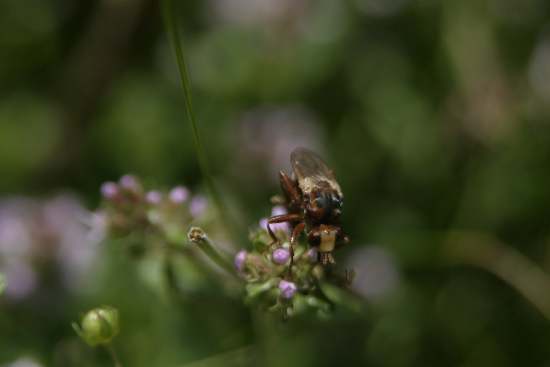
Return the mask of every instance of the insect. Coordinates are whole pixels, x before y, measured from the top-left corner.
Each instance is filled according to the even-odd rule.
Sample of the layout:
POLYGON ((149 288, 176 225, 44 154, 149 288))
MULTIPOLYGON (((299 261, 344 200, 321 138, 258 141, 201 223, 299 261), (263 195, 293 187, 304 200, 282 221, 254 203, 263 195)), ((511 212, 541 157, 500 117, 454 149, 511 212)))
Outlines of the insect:
POLYGON ((268 232, 273 240, 272 245, 279 242, 269 224, 289 222, 292 229, 290 241, 291 267, 294 256, 293 249, 301 233, 305 232, 309 245, 318 248, 318 260, 324 265, 336 263, 332 254, 336 248, 349 243, 349 237, 345 235, 340 225, 340 218, 343 206, 343 195, 333 173, 319 156, 312 151, 305 148, 297 148, 291 154, 290 159, 293 171, 292 178, 283 171, 279 173, 281 187, 284 195, 288 213, 268 218, 268 232))

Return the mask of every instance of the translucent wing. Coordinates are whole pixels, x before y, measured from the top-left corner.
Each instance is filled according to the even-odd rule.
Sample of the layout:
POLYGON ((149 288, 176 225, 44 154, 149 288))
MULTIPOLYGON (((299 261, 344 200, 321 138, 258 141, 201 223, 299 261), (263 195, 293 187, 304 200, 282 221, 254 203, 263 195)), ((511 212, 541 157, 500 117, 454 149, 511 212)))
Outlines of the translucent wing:
POLYGON ((328 185, 338 193, 342 198, 343 196, 340 187, 335 178, 333 173, 319 156, 315 153, 305 148, 296 148, 291 154, 291 161, 292 167, 301 190, 307 194, 311 193, 315 188, 321 188, 328 185))

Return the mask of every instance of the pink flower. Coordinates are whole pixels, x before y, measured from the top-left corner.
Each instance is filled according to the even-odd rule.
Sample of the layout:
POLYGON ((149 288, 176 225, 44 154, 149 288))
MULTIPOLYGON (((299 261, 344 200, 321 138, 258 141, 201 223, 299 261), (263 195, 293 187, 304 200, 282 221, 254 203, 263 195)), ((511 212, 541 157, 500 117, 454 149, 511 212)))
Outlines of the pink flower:
POLYGON ((278 287, 279 288, 281 292, 281 296, 286 299, 291 299, 297 291, 297 287, 295 283, 289 281, 283 280, 281 280, 278 287))
POLYGON ((273 251, 272 255, 272 259, 274 263, 281 265, 287 263, 290 258, 290 252, 288 249, 284 248, 278 248, 273 251))
POLYGON ((136 192, 134 191, 139 191, 140 187, 139 181, 138 181, 136 177, 132 175, 126 174, 120 178, 119 183, 122 188, 126 190, 136 192))
POLYGON ((235 256, 234 260, 234 264, 236 268, 238 271, 242 271, 244 268, 247 256, 247 252, 244 250, 240 250, 235 256))
POLYGON ((162 199, 162 195, 160 192, 156 191, 148 191, 145 198, 146 200, 146 202, 152 205, 157 205, 161 203, 162 199))
POLYGON ((103 197, 108 200, 111 200, 117 197, 119 193, 119 188, 117 184, 113 182, 106 182, 101 185, 101 189, 100 190, 103 197))
POLYGON ((199 195, 195 195, 192 199, 190 203, 189 209, 192 216, 195 218, 202 216, 206 211, 208 207, 208 201, 205 196, 199 195))
MULTIPOLYGON (((288 234, 290 233, 290 226, 288 222, 283 222, 285 223, 276 223, 270 224, 270 228, 271 228, 273 232, 282 231, 288 234)), ((287 211, 285 207, 281 206, 276 206, 272 208, 271 216, 277 216, 287 214, 287 211)), ((265 229, 267 230, 267 219, 265 223, 265 224, 266 225, 261 227, 265 229)), ((260 225, 264 224, 261 221, 260 225)))
POLYGON ((182 186, 176 186, 170 191, 169 196, 170 199, 172 203, 177 204, 181 204, 187 201, 188 197, 189 197, 189 193, 188 189, 182 186))

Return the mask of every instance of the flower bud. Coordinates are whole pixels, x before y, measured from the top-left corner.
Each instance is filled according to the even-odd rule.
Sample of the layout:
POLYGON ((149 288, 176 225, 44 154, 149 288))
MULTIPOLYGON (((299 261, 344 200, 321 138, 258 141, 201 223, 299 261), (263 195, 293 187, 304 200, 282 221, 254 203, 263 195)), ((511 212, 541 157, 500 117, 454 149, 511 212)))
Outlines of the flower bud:
POLYGON ((282 265, 286 263, 290 258, 290 252, 288 249, 284 248, 278 248, 273 251, 272 256, 272 261, 277 264, 282 265))
POLYGON ((187 236, 190 242, 197 244, 201 243, 207 240, 207 236, 206 234, 201 228, 197 227, 191 227, 189 231, 188 232, 187 236))
POLYGON ((125 190, 132 192, 138 192, 141 190, 141 186, 138 180, 135 176, 129 174, 125 174, 127 175, 122 176, 119 181, 120 187, 124 189, 125 190))
POLYGON ((239 271, 243 271, 244 269, 245 264, 247 256, 247 252, 245 250, 241 250, 235 255, 234 262, 235 268, 239 271))
POLYGON ((102 195, 104 199, 111 200, 115 199, 118 196, 119 192, 119 188, 117 184, 113 182, 106 182, 101 185, 101 189, 100 190, 102 195))
MULTIPOLYGON (((271 228, 273 232, 280 232, 278 231, 284 232, 288 234, 290 233, 290 227, 288 223, 284 222, 282 223, 276 223, 270 224, 270 228, 271 228)), ((283 206, 279 205, 274 207, 273 207, 271 215, 273 216, 277 216, 287 214, 288 212, 286 208, 283 206)))
POLYGON ((189 208, 190 213, 193 218, 196 218, 201 216, 206 212, 208 205, 208 203, 207 198, 201 195, 198 195, 193 197, 190 203, 189 208))
POLYGON ((189 193, 188 189, 182 186, 176 186, 170 191, 169 196, 171 202, 175 204, 181 204, 188 200, 189 194, 189 193))
POLYGON ((297 290, 297 286, 292 282, 284 280, 280 280, 278 287, 281 292, 281 296, 286 299, 290 299, 293 297, 297 290))
POLYGON ((159 192, 154 190, 152 191, 147 192, 145 199, 148 204, 153 205, 157 205, 161 203, 162 199, 162 194, 159 192))
POLYGON ((85 342, 91 346, 101 345, 110 343, 113 338, 119 333, 119 319, 118 310, 109 306, 103 306, 89 311, 83 317, 80 325, 73 323, 73 327, 76 332, 85 342))

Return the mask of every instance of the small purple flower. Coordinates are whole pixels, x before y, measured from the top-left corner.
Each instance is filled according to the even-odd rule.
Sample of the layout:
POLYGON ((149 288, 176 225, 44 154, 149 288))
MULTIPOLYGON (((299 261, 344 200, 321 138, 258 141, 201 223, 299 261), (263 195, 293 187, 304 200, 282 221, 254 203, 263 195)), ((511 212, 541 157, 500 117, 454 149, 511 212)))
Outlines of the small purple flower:
POLYGON ((188 189, 182 186, 176 186, 170 191, 169 196, 170 200, 175 204, 181 204, 187 201, 188 197, 189 197, 189 193, 188 189))
POLYGON ((132 175, 128 174, 127 174, 125 175, 124 175, 120 178, 119 183, 122 188, 126 190, 136 192, 134 191, 139 191, 140 185, 136 177, 132 175))
POLYGON ((287 214, 287 211, 285 207, 280 205, 279 205, 272 207, 272 216, 275 216, 287 214))
MULTIPOLYGON (((270 228, 271 228, 273 232, 282 231, 288 233, 290 232, 290 228, 288 224, 289 223, 273 223, 275 224, 270 224, 270 228)), ((287 209, 282 206, 276 206, 274 207, 273 207, 271 215, 274 216, 287 214, 287 209)), ((259 222, 259 227, 267 231, 268 229, 268 218, 262 218, 259 222)))
POLYGON ((240 250, 235 256, 234 260, 234 264, 236 268, 239 271, 243 271, 247 256, 247 252, 244 250, 240 250))
POLYGON ((281 265, 286 264, 290 257, 290 252, 288 249, 284 248, 278 248, 273 251, 272 255, 272 259, 274 263, 281 265))
POLYGON ((290 299, 293 297, 297 290, 297 286, 292 282, 284 280, 281 280, 278 285, 279 289, 281 292, 281 296, 286 299, 290 299))
POLYGON ((268 219, 266 218, 261 218, 259 222, 259 226, 263 229, 267 231, 267 229, 268 219))
MULTIPOLYGON (((270 224, 271 229, 275 232, 280 231, 282 231, 288 233, 290 232, 290 228, 289 224, 285 222, 286 223, 278 223, 270 224)), ((287 209, 283 206, 277 206, 273 207, 271 215, 273 216, 277 216, 287 214, 287 209)))
POLYGON ((208 206, 208 202, 206 198, 206 197, 200 195, 196 195, 191 200, 189 209, 192 216, 195 218, 202 216, 205 212, 208 206))
POLYGON ((101 193, 104 198, 108 200, 111 200, 117 197, 119 193, 119 188, 117 184, 113 182, 106 182, 101 185, 101 193))
POLYGON ((146 193, 146 198, 145 198, 147 202, 148 203, 152 205, 157 205, 161 203, 162 199, 162 195, 160 192, 156 191, 150 191, 146 193))

